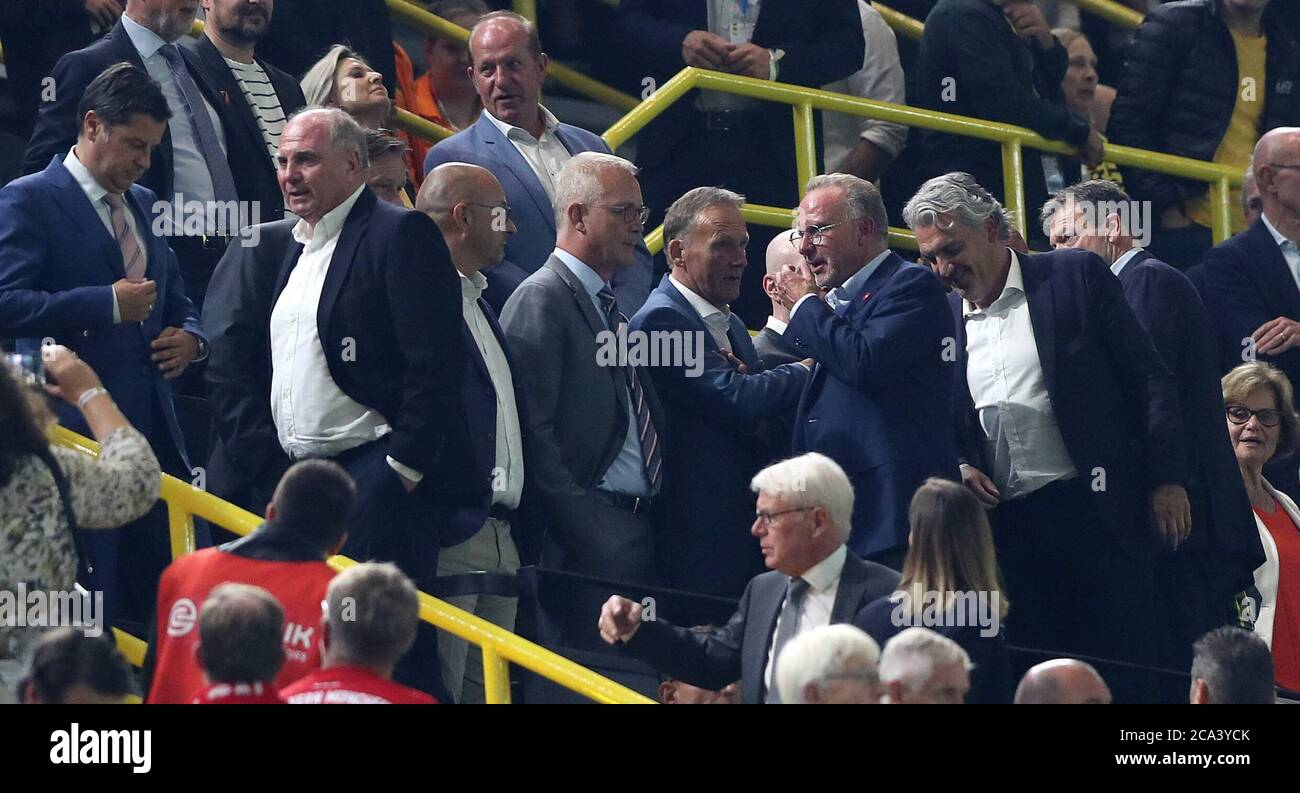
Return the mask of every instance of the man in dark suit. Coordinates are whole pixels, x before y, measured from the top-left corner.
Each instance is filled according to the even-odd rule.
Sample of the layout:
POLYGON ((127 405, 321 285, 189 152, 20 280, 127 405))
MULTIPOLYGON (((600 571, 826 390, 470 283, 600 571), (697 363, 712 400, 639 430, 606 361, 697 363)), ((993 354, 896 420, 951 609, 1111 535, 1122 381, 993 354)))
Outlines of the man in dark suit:
POLYGON ((803 261, 776 276, 781 299, 792 315, 784 337, 817 363, 796 415, 793 441, 794 451, 821 451, 847 470, 858 498, 848 547, 856 554, 900 570, 908 546, 908 508, 915 490, 930 476, 957 479, 957 455, 951 428, 952 326, 938 279, 924 268, 905 262, 887 248, 887 218, 879 193, 869 182, 842 173, 811 179, 797 215, 796 229, 803 261))
MULTIPOLYGON (((1294 384, 1300 384, 1300 268, 1300 146, 1300 127, 1273 129, 1258 140, 1253 158, 1253 169, 1264 209, 1260 221, 1209 251, 1193 274, 1215 325, 1221 371, 1226 372, 1246 361, 1260 360, 1277 366, 1294 384)), ((1264 469, 1270 482, 1296 499, 1300 494, 1295 458, 1287 458, 1264 469)))
MULTIPOLYGON (((518 230, 507 243, 505 258, 531 275, 546 263, 556 245, 557 214, 553 200, 560 171, 573 154, 588 151, 610 153, 608 146, 594 133, 558 121, 539 101, 548 63, 547 56, 542 52, 535 25, 517 14, 503 11, 485 15, 472 29, 469 44, 472 78, 484 109, 474 124, 432 147, 424 162, 425 173, 446 162, 463 162, 483 166, 502 183, 518 230)), ((624 312, 636 313, 652 289, 652 262, 643 244, 638 246, 635 266, 620 271, 611 285, 624 312)), ((498 276, 489 269, 484 275, 493 286, 498 276)))
POLYGON ((660 574, 665 586, 735 598, 763 565, 746 529, 755 503, 749 480, 769 460, 788 456, 788 440, 770 437, 773 422, 795 407, 808 378, 808 366, 798 364, 765 371, 741 319, 727 305, 738 296, 748 234, 740 209, 745 198, 722 188, 700 187, 686 193, 669 208, 665 222, 666 254, 673 267, 631 322, 631 330, 648 341, 651 349, 665 349, 679 343, 682 356, 658 361, 648 369, 667 411, 672 435, 665 439, 664 520, 657 545, 660 574))
MULTIPOLYGON (((998 559, 1014 609, 1008 619, 1008 640, 1019 646, 1143 663, 1154 662, 1157 635, 1151 562, 1156 535, 1174 546, 1186 538, 1192 520, 1186 491, 1187 459, 1177 385, 1123 295, 1120 284, 1095 253, 1069 250, 1022 256, 1005 247, 1007 218, 1001 205, 967 174, 954 173, 927 181, 905 207, 905 218, 916 233, 921 256, 955 292, 948 297, 957 329, 958 377, 954 385, 963 482, 989 507, 998 559)), ((1154 697, 1151 681, 1119 667, 1106 676, 1129 700, 1154 697)))
MULTIPOLYGON (((189 482, 191 469, 172 403, 172 381, 207 350, 194 306, 185 297, 175 258, 151 224, 149 210, 156 195, 133 183, 146 168, 151 150, 161 141, 169 112, 160 88, 141 69, 118 63, 93 80, 81 97, 82 130, 72 151, 52 158, 45 171, 10 182, 0 193, 0 337, 17 337, 19 351, 38 353, 48 343, 64 344, 91 365, 133 426, 148 438, 165 471, 189 482)), ((88 532, 81 536, 87 568, 79 579, 89 589, 103 589, 110 620, 119 613, 138 619, 149 613, 157 579, 170 559, 165 507, 160 502, 153 512, 121 532, 88 532)), ((78 410, 56 405, 62 424, 81 434, 90 434, 78 410)))
MULTIPOLYGON (((765 0, 761 3, 705 0, 628 0, 618 8, 617 44, 632 62, 644 65, 637 73, 636 92, 655 91, 686 66, 817 88, 850 75, 862 68, 865 45, 856 0, 822 0, 813 4, 794 0, 765 0)), ((647 204, 657 211, 651 226, 658 224, 658 211, 698 184, 720 185, 746 195, 752 203, 788 207, 798 202, 793 133, 788 106, 718 92, 691 92, 650 123, 638 136, 637 164, 642 167, 647 204)), ((734 308, 751 328, 759 326, 768 309, 761 287, 762 274, 755 270, 746 280, 734 308)), ((758 261, 773 231, 767 228, 750 242, 749 258, 758 261)))
MULTIPOLYGON (((1186 669, 1192 661, 1191 646, 1200 636, 1221 625, 1236 624, 1233 595, 1253 585, 1252 571, 1265 561, 1251 508, 1226 431, 1215 340, 1210 318, 1190 281, 1181 272, 1153 257, 1135 242, 1132 229, 1140 207, 1114 182, 1097 180, 1066 187, 1043 207, 1043 224, 1055 248, 1085 248, 1104 258, 1118 277, 1126 299, 1177 381, 1180 407, 1186 425, 1188 486, 1193 526, 1186 542, 1157 556, 1156 593, 1163 620, 1168 626, 1159 664, 1166 669, 1186 669)), ((1182 682, 1174 681, 1165 701, 1180 702, 1186 695, 1182 682)))
POLYGON ((546 527, 542 561, 546 566, 627 583, 655 583, 655 550, 650 508, 663 479, 662 437, 666 422, 650 375, 628 354, 626 320, 609 285, 614 273, 633 267, 646 213, 632 163, 608 154, 584 151, 566 163, 556 188, 559 228, 555 252, 543 267, 529 277, 509 299, 501 319, 512 354, 525 363, 518 372, 528 411, 526 458, 530 510, 546 527))
MULTIPOLYGON (((515 365, 494 312, 483 297, 487 282, 480 270, 500 264, 507 238, 516 230, 508 216, 503 188, 491 173, 478 166, 455 163, 436 167, 422 184, 415 207, 438 223, 460 277, 462 296, 462 333, 470 363, 465 373, 457 411, 448 417, 447 440, 438 466, 432 473, 433 518, 442 529, 443 549, 438 560, 438 575, 449 576, 478 572, 514 577, 521 562, 516 540, 525 528, 517 516, 525 480, 523 396, 513 373, 515 365)), ((445 682, 456 703, 473 704, 485 702, 481 654, 476 646, 443 631, 438 635, 445 682)), ((514 630, 518 599, 489 594, 449 597, 446 601, 508 630, 514 630)))
MULTIPOLYGON (((353 558, 392 560, 418 582, 436 576, 441 527, 425 515, 435 483, 429 480, 446 445, 448 418, 456 413, 465 363, 457 278, 441 234, 427 216, 379 201, 365 184, 367 150, 364 130, 342 110, 307 109, 290 120, 282 135, 278 159, 280 179, 289 210, 301 218, 276 281, 270 318, 271 410, 282 449, 293 459, 330 458, 344 466, 356 482, 358 499, 344 552, 353 558)), ((425 690, 442 693, 432 634, 424 632, 398 676, 425 690)))
POLYGON ((771 465, 754 477, 752 487, 757 494, 757 516, 750 531, 757 538, 769 571, 752 578, 741 597, 738 610, 723 628, 701 634, 672 624, 661 617, 643 621, 641 604, 618 596, 611 597, 602 608, 598 626, 603 640, 612 645, 623 643, 625 650, 668 676, 713 691, 740 679, 742 703, 778 703, 775 670, 782 650, 793 637, 827 624, 851 623, 859 608, 894 591, 900 578, 894 570, 860 559, 844 546, 856 495, 844 471, 826 456, 812 453, 771 465))
POLYGON ((787 265, 795 268, 802 257, 798 250, 799 242, 792 231, 779 233, 768 245, 765 257, 766 272, 763 281, 763 287, 771 302, 771 313, 764 326, 753 338, 754 347, 765 368, 770 368, 800 360, 804 357, 796 347, 782 335, 788 326, 790 312, 782 303, 780 291, 777 285, 777 276, 787 265))

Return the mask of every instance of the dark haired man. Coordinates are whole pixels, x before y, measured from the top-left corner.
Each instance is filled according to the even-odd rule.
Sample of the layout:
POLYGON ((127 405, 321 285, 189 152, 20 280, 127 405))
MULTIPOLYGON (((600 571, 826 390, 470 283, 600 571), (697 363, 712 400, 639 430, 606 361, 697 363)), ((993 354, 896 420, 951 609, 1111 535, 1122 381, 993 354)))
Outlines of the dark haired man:
POLYGON ((272 593, 260 587, 237 583, 225 583, 215 588, 202 606, 199 616, 199 641, 195 648, 195 656, 202 667, 207 687, 191 704, 285 704, 277 692, 274 682, 286 659, 281 637, 284 623, 284 611, 272 593))

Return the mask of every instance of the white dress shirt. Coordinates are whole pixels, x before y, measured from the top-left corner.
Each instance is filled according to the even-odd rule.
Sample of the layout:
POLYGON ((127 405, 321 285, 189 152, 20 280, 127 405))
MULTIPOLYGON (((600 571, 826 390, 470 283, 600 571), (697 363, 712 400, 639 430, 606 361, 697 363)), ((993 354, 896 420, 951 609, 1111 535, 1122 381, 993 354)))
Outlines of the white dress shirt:
POLYGON ((1111 265, 1110 270, 1118 277, 1122 271, 1129 262, 1139 253, 1143 250, 1140 246, 1135 246, 1115 260, 1111 265))
POLYGON ((493 476, 494 483, 503 481, 504 488, 493 487, 492 503, 513 510, 519 506, 522 491, 524 472, 522 453, 522 439, 512 376, 505 354, 478 302, 488 282, 480 272, 471 277, 461 276, 463 316, 487 369, 496 396, 495 449, 495 469, 503 472, 503 479, 493 476))
POLYGON ((1066 449, 1046 388, 1018 257, 1012 250, 1010 267, 1002 294, 985 310, 963 300, 968 360, 967 382, 985 439, 985 448, 992 470, 984 472, 991 477, 1004 499, 1023 497, 1047 484, 1078 476, 1066 449))
POLYGON ((332 457, 387 434, 391 430, 384 416, 350 398, 337 385, 330 374, 316 320, 323 287, 345 219, 362 192, 364 185, 312 227, 302 220, 293 228, 294 239, 305 246, 272 312, 270 326, 272 360, 273 365, 271 399, 273 417, 282 449, 293 459, 332 457))
POLYGON ((1269 220, 1266 215, 1261 215, 1261 220, 1279 248, 1299 289, 1300 287, 1300 248, 1297 247, 1297 243, 1285 237, 1269 220))
POLYGON ((679 290, 700 317, 720 350, 731 350, 732 344, 728 336, 728 332, 730 325, 730 312, 729 308, 725 311, 718 308, 686 286, 671 273, 669 279, 673 286, 679 290))
MULTIPOLYGON (((110 208, 104 199, 108 192, 81 162, 76 155, 74 146, 65 158, 63 164, 83 191, 112 239, 116 240, 116 235, 112 226, 110 208)), ((148 248, 146 238, 140 234, 134 213, 127 203, 123 209, 127 222, 138 242, 141 256, 147 273, 148 261, 148 248)), ((121 324, 120 308, 115 290, 110 287, 113 304, 113 324, 121 324)))
POLYGON ((486 109, 482 110, 485 116, 510 142, 521 155, 541 184, 552 204, 554 203, 555 187, 564 166, 572 156, 554 132, 560 122, 543 105, 538 105, 544 128, 541 138, 535 138, 525 129, 511 125, 496 118, 486 109))
MULTIPOLYGON (((799 612, 800 616, 796 636, 818 627, 829 625, 847 553, 847 546, 841 545, 832 553, 801 576, 810 586, 805 594, 799 612)), ((780 611, 769 643, 768 658, 764 673, 766 688, 771 691, 775 643, 780 631, 780 611)), ((785 607, 785 598, 782 598, 781 609, 785 607)))
MULTIPOLYGON (((862 69, 847 77, 825 86, 824 90, 899 104, 906 104, 905 81, 899 58, 895 35, 878 11, 862 0, 857 1, 866 46, 862 69)), ((896 157, 906 143, 907 127, 889 122, 841 113, 823 111, 823 158, 829 173, 843 170, 844 160, 862 138, 879 147, 892 157, 896 157)))
POLYGON ((779 335, 783 335, 788 327, 788 323, 779 319, 770 314, 764 326, 771 329, 779 335))

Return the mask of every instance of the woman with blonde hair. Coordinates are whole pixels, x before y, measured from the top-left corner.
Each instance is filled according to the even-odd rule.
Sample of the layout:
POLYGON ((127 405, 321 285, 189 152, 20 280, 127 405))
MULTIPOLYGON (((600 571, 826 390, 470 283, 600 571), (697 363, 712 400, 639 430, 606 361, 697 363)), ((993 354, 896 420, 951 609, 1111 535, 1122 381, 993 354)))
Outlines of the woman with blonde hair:
POLYGON ((1229 437, 1255 514, 1257 528, 1265 553, 1265 562, 1254 571, 1254 587, 1238 596, 1238 618, 1243 627, 1252 629, 1271 646, 1277 684, 1288 691, 1300 691, 1300 509, 1291 498, 1277 489, 1262 476, 1265 464, 1293 453, 1300 441, 1300 419, 1293 406, 1293 387, 1286 375, 1270 364, 1254 362, 1239 365, 1221 379, 1229 437))
POLYGON ((897 592, 864 606, 853 622, 882 645, 907 627, 925 627, 957 642, 972 658, 970 702, 1010 702, 1005 644, 1001 626, 1010 605, 1004 594, 987 514, 977 498, 960 483, 931 477, 915 493, 909 507, 909 547, 897 592))

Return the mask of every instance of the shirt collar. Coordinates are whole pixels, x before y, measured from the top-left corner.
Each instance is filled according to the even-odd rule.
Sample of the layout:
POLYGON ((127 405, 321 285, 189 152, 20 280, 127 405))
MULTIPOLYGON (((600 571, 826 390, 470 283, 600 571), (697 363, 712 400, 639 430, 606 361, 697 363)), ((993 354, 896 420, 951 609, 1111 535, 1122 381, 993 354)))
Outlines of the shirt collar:
POLYGON ((670 273, 669 277, 671 284, 679 290, 702 319, 707 320, 715 314, 725 314, 729 320, 730 311, 721 310, 687 287, 670 273))
POLYGON ((1121 256, 1112 263, 1110 269, 1117 277, 1127 264, 1139 253, 1144 249, 1140 247, 1135 246, 1121 256))
POLYGON ((487 282, 485 276, 480 272, 475 272, 472 276, 467 276, 462 273, 458 273, 461 280, 462 294, 463 298, 470 302, 476 302, 483 292, 487 287, 487 282))
POLYGON ((74 145, 62 163, 86 194, 93 206, 101 202, 108 192, 94 177, 76 155, 74 145))
POLYGON ((565 250, 556 248, 553 254, 577 277, 590 296, 594 299, 599 291, 608 286, 595 271, 575 256, 565 250))
POLYGON ((765 327, 770 328, 778 334, 784 334, 788 326, 787 322, 780 320, 774 316, 768 316, 765 327))
POLYGON ((847 555, 847 548, 842 543, 837 549, 824 559, 806 571, 800 577, 808 583, 813 592, 824 592, 837 583, 840 579, 847 555))
POLYGON ((856 273, 835 290, 837 298, 842 302, 846 302, 862 291, 867 281, 890 254, 890 250, 886 249, 870 260, 856 273))
POLYGON ((144 60, 150 58, 168 43, 154 32, 131 19, 128 15, 123 14, 121 18, 125 29, 134 47, 144 60))
MULTIPOLYGON (((483 114, 501 133, 509 139, 517 139, 521 137, 525 140, 531 142, 537 141, 527 130, 507 123, 498 119, 489 111, 485 108, 483 114)), ((543 136, 547 133, 553 133, 560 121, 539 102, 538 107, 543 125, 543 136)))
POLYGON ((325 214, 316 224, 314 228, 310 227, 305 220, 299 220, 292 230, 292 235, 296 241, 311 250, 318 250, 324 245, 338 236, 348 215, 365 188, 363 183, 346 199, 339 205, 325 214))
POLYGON ((1266 215, 1261 214, 1261 220, 1279 248, 1283 247, 1284 243, 1289 243, 1294 247, 1297 243, 1288 239, 1270 222, 1266 215))
MULTIPOLYGON (((1010 255, 1010 265, 1003 291, 995 301, 989 306, 995 305, 1011 294, 1024 292, 1023 280, 1018 255, 1015 251, 1008 248, 1010 255)), ((973 315, 985 313, 986 309, 982 309, 967 300, 963 300, 963 315, 967 318, 973 315)))

